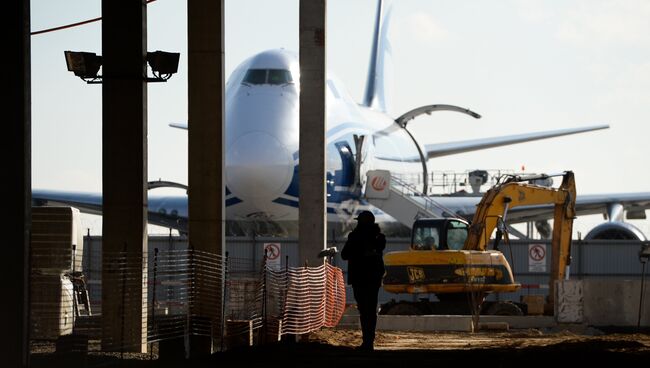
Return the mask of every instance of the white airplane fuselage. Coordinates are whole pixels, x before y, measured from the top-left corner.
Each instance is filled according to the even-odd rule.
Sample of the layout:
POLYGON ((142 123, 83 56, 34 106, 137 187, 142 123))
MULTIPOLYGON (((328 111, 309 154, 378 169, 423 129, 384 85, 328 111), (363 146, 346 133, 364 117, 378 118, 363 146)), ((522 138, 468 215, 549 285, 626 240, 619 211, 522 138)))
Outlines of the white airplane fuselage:
MULTIPOLYGON (((260 223, 272 223, 269 232, 277 231, 279 227, 290 233, 297 225, 298 218, 299 110, 299 68, 297 54, 284 50, 268 50, 245 60, 232 74, 226 86, 225 168, 226 172, 226 216, 228 220, 255 223, 255 229, 260 231, 260 223)), ((422 164, 379 160, 375 157, 377 152, 392 157, 418 155, 417 149, 409 136, 402 129, 388 129, 398 124, 387 115, 356 103, 341 84, 328 73, 326 91, 327 130, 326 135, 327 205, 328 221, 332 226, 349 223, 355 212, 371 208, 380 222, 395 221, 377 208, 372 209, 360 196, 355 183, 355 163, 358 155, 354 136, 365 136, 361 154, 359 178, 362 184, 367 170, 377 168, 414 172, 422 168, 422 164)))

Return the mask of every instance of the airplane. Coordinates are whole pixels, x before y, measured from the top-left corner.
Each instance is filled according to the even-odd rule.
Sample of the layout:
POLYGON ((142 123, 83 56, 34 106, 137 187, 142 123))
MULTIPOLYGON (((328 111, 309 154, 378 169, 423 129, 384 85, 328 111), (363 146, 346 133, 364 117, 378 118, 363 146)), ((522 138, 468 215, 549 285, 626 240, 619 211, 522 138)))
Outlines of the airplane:
MULTIPOLYGON (((297 236, 299 197, 298 164, 300 70, 298 54, 281 48, 259 53, 243 61, 233 72, 226 84, 225 105, 226 234, 233 235, 297 236)), ((394 118, 385 113, 389 102, 385 80, 387 60, 391 55, 387 34, 391 10, 378 0, 372 48, 364 100, 360 103, 354 100, 334 74, 328 71, 326 85, 327 142, 326 169, 328 232, 341 235, 352 228, 355 215, 364 210, 371 210, 387 235, 408 235, 408 224, 399 223, 394 217, 369 203, 363 196, 368 170, 385 169, 395 173, 421 172, 423 178, 427 178, 429 161, 437 157, 562 136, 606 129, 608 125, 600 125, 434 144, 421 145, 408 129, 408 122, 423 114, 439 110, 454 111, 477 119, 480 115, 468 109, 452 105, 436 104, 419 107, 394 118)), ((615 238, 645 240, 645 235, 633 225, 622 220, 626 210, 629 218, 645 218, 645 209, 650 208, 650 192, 595 195, 578 195, 576 202, 577 215, 604 213, 609 220, 591 230, 585 239, 615 238)), ((187 195, 150 195, 148 201, 148 222, 187 233, 188 204, 187 195)), ((102 194, 33 189, 33 202, 37 205, 72 205, 87 213, 101 214, 102 194)), ((470 219, 480 198, 447 196, 435 199, 455 215, 470 219)), ((513 209, 509 214, 509 223, 545 220, 553 216, 551 207, 537 206, 513 209)), ((187 188, 182 184, 159 181, 149 183, 151 190, 160 187, 187 188)), ((427 180, 422 180, 420 192, 427 194, 427 180)), ((173 128, 188 129, 188 124, 172 123, 173 128)))

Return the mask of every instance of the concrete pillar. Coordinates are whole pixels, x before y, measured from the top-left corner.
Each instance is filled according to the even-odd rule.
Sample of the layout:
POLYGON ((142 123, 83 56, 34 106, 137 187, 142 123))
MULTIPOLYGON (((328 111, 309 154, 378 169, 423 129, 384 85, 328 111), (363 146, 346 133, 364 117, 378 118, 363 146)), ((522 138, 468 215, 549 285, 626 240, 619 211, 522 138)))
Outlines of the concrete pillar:
MULTIPOLYGON (((189 244, 198 252, 205 252, 223 256, 225 252, 224 222, 225 224, 224 153, 224 63, 223 0, 188 0, 188 109, 189 127, 188 131, 189 235, 189 244)), ((190 342, 190 351, 192 355, 210 354, 214 349, 221 332, 221 315, 223 288, 223 277, 213 278, 207 277, 206 270, 213 276, 216 270, 201 268, 197 265, 194 282, 195 290, 194 301, 191 305, 192 326, 203 331, 212 331, 213 339, 194 336, 190 342)))
POLYGON ((30 52, 30 0, 11 0, 4 5, 3 22, 8 28, 8 32, 3 32, 2 38, 5 51, 5 91, 8 95, 0 100, 0 105, 5 115, 5 123, 0 153, 5 166, 2 171, 7 174, 4 186, 6 195, 4 209, 10 215, 5 219, 4 228, 8 237, 6 244, 11 245, 4 248, 4 273, 10 276, 11 282, 5 283, 4 301, 0 310, 5 318, 3 328, 5 337, 2 349, 3 366, 12 367, 27 367, 29 354, 28 346, 29 282, 29 242, 31 227, 31 95, 30 52))
POLYGON ((118 1, 104 0, 102 4, 102 32, 103 82, 102 87, 103 131, 102 136, 103 216, 102 281, 102 349, 146 352, 147 312, 147 291, 146 287, 147 269, 147 106, 147 86, 143 78, 146 74, 146 1, 118 1), (118 259, 118 252, 126 251, 126 265, 118 259))
POLYGON ((300 43, 300 90, 299 181, 300 185, 299 202, 299 260, 301 264, 306 261, 311 265, 321 264, 324 259, 318 259, 317 254, 326 247, 326 213, 325 154, 326 112, 325 108, 326 18, 326 0, 301 0, 299 13, 300 43))

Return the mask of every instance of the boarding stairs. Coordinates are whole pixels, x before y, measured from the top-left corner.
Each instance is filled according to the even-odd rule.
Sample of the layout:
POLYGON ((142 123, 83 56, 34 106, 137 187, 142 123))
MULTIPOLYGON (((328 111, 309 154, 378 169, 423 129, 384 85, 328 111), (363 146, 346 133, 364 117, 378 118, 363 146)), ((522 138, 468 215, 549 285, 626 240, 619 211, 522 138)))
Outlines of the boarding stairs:
POLYGON ((454 211, 443 205, 432 198, 423 194, 413 185, 397 177, 391 175, 389 171, 385 170, 370 170, 367 174, 368 179, 366 183, 366 189, 364 195, 366 199, 369 203, 387 213, 404 225, 411 227, 414 221, 419 218, 435 218, 458 217, 454 211))

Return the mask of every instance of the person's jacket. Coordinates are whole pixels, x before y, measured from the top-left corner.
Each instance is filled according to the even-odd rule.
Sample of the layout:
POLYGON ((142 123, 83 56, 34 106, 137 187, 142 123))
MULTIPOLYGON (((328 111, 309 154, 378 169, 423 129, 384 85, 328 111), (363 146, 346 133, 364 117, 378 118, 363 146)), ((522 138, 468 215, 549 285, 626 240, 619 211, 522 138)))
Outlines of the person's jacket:
POLYGON ((384 273, 383 251, 386 245, 386 240, 384 235, 380 233, 378 227, 374 226, 357 226, 349 235, 341 253, 341 258, 348 261, 348 284, 374 285, 381 284, 384 273))

